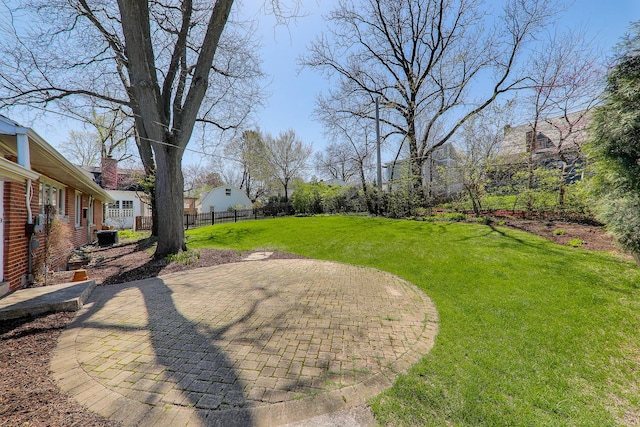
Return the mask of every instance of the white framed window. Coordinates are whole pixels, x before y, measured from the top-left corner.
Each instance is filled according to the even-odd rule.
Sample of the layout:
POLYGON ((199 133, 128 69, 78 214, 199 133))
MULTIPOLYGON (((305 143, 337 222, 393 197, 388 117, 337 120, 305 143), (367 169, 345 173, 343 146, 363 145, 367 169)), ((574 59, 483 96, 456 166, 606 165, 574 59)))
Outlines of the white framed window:
POLYGON ((75 196, 75 225, 78 229, 81 225, 82 209, 82 195, 81 193, 76 191, 75 196))
POLYGON ((66 217, 66 194, 66 190, 63 186, 62 188, 58 188, 58 194, 57 192, 58 200, 58 204, 57 202, 58 210, 58 214, 63 217, 66 217))
POLYGON ((41 214, 45 214, 45 206, 49 205, 54 207, 57 214, 62 217, 66 216, 65 186, 59 183, 51 182, 47 180, 40 181, 39 187, 40 191, 39 200, 39 208, 41 214))
POLYGON ((231 190, 230 188, 226 188, 225 191, 225 195, 227 196, 231 196, 231 190))
POLYGON ((133 201, 131 200, 123 200, 122 203, 122 209, 133 209, 133 201))
POLYGON ((88 213, 88 224, 91 225, 89 226, 94 225, 94 202, 93 197, 90 196, 89 198, 88 213))

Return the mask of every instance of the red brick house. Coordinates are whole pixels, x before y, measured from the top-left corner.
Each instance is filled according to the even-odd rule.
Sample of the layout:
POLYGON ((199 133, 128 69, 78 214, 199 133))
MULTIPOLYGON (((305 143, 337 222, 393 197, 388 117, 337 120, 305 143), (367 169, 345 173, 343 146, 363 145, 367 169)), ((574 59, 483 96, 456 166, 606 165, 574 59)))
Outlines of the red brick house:
MULTIPOLYGON (((69 248, 82 246, 95 240, 95 232, 100 229, 103 221, 103 205, 113 201, 107 192, 98 186, 90 176, 74 165, 30 128, 23 127, 6 117, 0 116, 0 296, 6 293, 25 286, 33 280, 34 270, 46 241, 46 212, 53 211, 57 213, 60 222, 69 226, 69 248)), ((53 268, 64 267, 69 253, 58 253, 53 268)))

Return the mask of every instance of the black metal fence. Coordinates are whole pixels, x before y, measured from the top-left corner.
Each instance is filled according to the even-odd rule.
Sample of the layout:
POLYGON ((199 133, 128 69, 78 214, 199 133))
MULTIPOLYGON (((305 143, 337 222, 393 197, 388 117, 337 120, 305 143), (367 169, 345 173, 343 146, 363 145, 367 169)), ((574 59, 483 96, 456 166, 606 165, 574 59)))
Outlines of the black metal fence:
MULTIPOLYGON (((261 208, 257 208, 241 210, 232 210, 194 214, 184 214, 183 223, 185 229, 195 228, 204 226, 217 224, 278 217, 281 216, 293 215, 294 211, 291 203, 277 203, 275 204, 269 204, 261 208)), ((151 217, 144 217, 138 216, 135 222, 136 226, 136 230, 151 230, 151 217)))

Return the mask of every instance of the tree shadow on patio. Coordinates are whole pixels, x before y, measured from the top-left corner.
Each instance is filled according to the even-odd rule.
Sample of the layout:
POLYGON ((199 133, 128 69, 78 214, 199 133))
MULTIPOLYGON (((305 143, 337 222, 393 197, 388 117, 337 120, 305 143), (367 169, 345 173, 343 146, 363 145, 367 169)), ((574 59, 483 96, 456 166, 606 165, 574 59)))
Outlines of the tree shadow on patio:
MULTIPOLYGON (((127 424, 135 424, 143 418, 146 422, 153 408, 175 405, 186 410, 173 421, 178 424, 184 421, 181 417, 189 413, 190 419, 197 418, 202 425, 241 426, 253 426, 252 412, 245 410, 248 406, 243 384, 234 367, 234 363, 216 345, 216 339, 224 334, 226 330, 250 316, 251 312, 233 322, 214 328, 192 322, 177 309, 172 296, 172 291, 159 277, 146 280, 100 287, 94 291, 93 306, 74 320, 70 327, 82 328, 81 332, 88 329, 94 343, 96 339, 104 345, 104 352, 99 359, 107 358, 117 371, 118 382, 102 377, 99 369, 94 369, 95 363, 90 359, 83 367, 98 382, 130 399, 139 403, 140 411, 131 411, 130 419, 123 413, 114 416, 127 424)), ((260 304, 260 300, 255 300, 252 311, 260 304)), ((79 362, 83 364, 82 356, 78 356, 79 362)))

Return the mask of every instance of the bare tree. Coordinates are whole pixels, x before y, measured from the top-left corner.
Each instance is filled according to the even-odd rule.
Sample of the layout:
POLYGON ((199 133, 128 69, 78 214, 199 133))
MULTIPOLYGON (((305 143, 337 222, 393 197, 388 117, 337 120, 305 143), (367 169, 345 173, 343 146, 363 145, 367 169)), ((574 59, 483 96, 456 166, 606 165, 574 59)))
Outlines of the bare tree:
POLYGON ((409 148, 414 187, 421 187, 423 164, 435 150, 447 142, 466 121, 492 103, 500 95, 519 86, 524 80, 524 74, 518 72, 518 64, 525 46, 559 9, 554 0, 507 0, 500 15, 484 9, 481 1, 463 0, 365 0, 356 3, 343 0, 329 16, 330 30, 312 44, 310 52, 301 62, 323 72, 331 79, 332 89, 318 101, 327 110, 374 120, 374 99, 379 96, 382 109, 381 120, 389 130, 386 136, 395 134, 409 148), (478 91, 478 83, 489 79, 490 87, 485 94, 472 97, 471 89, 478 91), (441 134, 435 131, 439 128, 444 130, 441 134))
POLYGON ((352 161, 351 147, 346 144, 332 143, 325 147, 323 151, 316 152, 313 157, 313 162, 316 172, 321 176, 343 181, 347 183, 351 181, 358 173, 357 167, 352 161))
POLYGON ((95 133, 86 131, 77 131, 71 130, 67 139, 60 143, 59 147, 62 154, 75 164, 82 166, 96 166, 100 164, 100 158, 101 148, 99 139, 95 133))
POLYGON ((531 137, 527 142, 529 177, 528 182, 529 190, 534 184, 534 170, 538 162, 534 157, 538 148, 536 144, 541 127, 553 130, 553 146, 550 153, 556 162, 558 170, 558 207, 564 209, 566 185, 569 172, 574 170, 580 161, 584 161, 583 146, 587 140, 587 130, 592 110, 596 106, 604 84, 604 68, 600 61, 601 56, 591 40, 581 31, 572 30, 562 34, 551 34, 533 53, 529 67, 532 84, 525 90, 526 114, 530 117, 531 137))
POLYGON ((104 114, 100 114, 94 109, 88 117, 83 116, 82 120, 93 127, 93 131, 70 131, 68 140, 64 141, 60 144, 61 152, 75 163, 84 166, 94 166, 99 165, 102 158, 111 157, 119 161, 129 160, 134 156, 131 151, 129 142, 133 139, 134 134, 132 122, 119 108, 115 109, 104 114))
POLYGON ((199 197, 201 192, 218 186, 222 184, 222 179, 213 164, 208 164, 195 163, 183 166, 183 172, 185 185, 184 192, 187 195, 191 197, 199 197))
POLYGON ((471 201, 474 214, 479 215, 482 208, 482 199, 486 192, 487 185, 495 178, 495 174, 500 168, 500 151, 505 125, 509 124, 513 114, 513 100, 503 105, 495 103, 466 122, 457 136, 455 163, 457 172, 456 176, 459 177, 464 194, 471 201))
POLYGON ((267 164, 268 168, 265 172, 271 177, 279 182, 283 186, 285 200, 288 200, 288 192, 290 184, 295 178, 299 178, 305 169, 307 161, 312 153, 312 149, 311 145, 303 143, 296 135, 292 129, 280 133, 276 139, 268 134, 264 136, 262 147, 262 153, 267 164))
MULTIPOLYGON (((340 114, 334 111, 317 108, 316 115, 320 118, 331 137, 337 142, 334 150, 327 150, 327 157, 332 156, 336 159, 342 159, 334 166, 342 166, 351 179, 357 177, 367 202, 369 211, 373 213, 375 209, 369 196, 369 188, 367 184, 367 176, 373 168, 373 164, 376 142, 373 123, 359 117, 347 114, 340 114)), ((350 180, 344 179, 345 183, 350 180)))
POLYGON ((5 34, 0 47, 5 66, 0 71, 0 106, 62 104, 66 109, 100 105, 120 104, 134 120, 137 145, 146 173, 155 177, 154 208, 158 239, 156 256, 161 257, 185 249, 182 219, 183 205, 183 176, 181 168, 182 157, 196 123, 201 122, 221 131, 232 129, 244 120, 260 97, 261 90, 256 79, 260 77, 259 64, 253 55, 254 44, 250 42, 250 31, 234 22, 227 26, 234 0, 198 1, 165 1, 129 0, 88 2, 84 0, 30 0, 24 8, 12 10, 14 20, 27 19, 30 32, 19 34, 5 34))
POLYGON ((123 111, 121 106, 118 106, 113 109, 103 114, 99 114, 94 110, 89 118, 84 118, 88 123, 93 126, 99 139, 101 158, 110 157, 123 161, 132 157, 129 147, 129 142, 134 138, 134 130, 133 121, 123 111))
POLYGON ((262 133, 258 130, 248 130, 243 132, 240 137, 230 140, 224 148, 224 152, 232 164, 226 165, 226 182, 234 185, 243 190, 247 196, 254 202, 259 198, 268 193, 269 186, 265 178, 268 174, 266 171, 268 167, 262 146, 264 142, 262 133))

